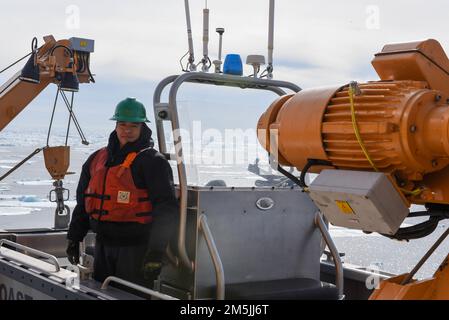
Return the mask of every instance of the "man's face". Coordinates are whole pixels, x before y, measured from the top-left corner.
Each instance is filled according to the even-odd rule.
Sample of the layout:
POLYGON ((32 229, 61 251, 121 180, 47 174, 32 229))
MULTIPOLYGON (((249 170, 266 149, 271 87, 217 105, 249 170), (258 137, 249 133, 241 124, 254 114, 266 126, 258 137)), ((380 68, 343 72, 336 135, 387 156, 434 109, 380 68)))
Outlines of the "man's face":
POLYGON ((118 121, 116 124, 116 132, 120 143, 120 147, 123 147, 126 143, 130 142, 134 142, 137 141, 140 135, 142 126, 142 123, 128 122, 124 122, 118 121))

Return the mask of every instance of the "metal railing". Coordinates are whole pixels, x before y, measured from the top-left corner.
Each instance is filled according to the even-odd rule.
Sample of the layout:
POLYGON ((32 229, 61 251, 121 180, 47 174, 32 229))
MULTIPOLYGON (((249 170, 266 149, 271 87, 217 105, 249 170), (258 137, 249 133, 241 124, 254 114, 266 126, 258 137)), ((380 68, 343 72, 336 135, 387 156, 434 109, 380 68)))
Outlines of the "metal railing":
POLYGON ((203 213, 200 217, 200 228, 203 232, 204 237, 210 254, 211 255, 215 271, 216 279, 216 290, 217 300, 224 300, 225 296, 225 283, 224 270, 219 253, 217 248, 213 237, 208 225, 206 216, 203 213))
MULTIPOLYGON (((52 265, 56 267, 54 272, 59 272, 61 269, 57 258, 54 256, 38 250, 4 239, 0 239, 0 247, 1 247, 5 244, 16 249, 21 250, 22 250, 25 255, 33 257, 29 254, 33 254, 36 257, 44 258, 50 260, 52 265)), ((11 257, 7 257, 13 260, 22 264, 26 264, 27 267, 34 268, 36 268, 36 266, 29 264, 27 264, 25 262, 17 260, 11 257)), ((42 271, 48 272, 48 270, 39 270, 42 271)), ((0 251, 0 255, 2 255, 1 253, 0 251)))
POLYGON ((338 290, 339 299, 344 299, 344 282, 343 265, 339 253, 325 224, 321 216, 320 212, 315 213, 315 224, 320 231, 328 247, 333 258, 336 270, 336 286, 338 290))
POLYGON ((164 300, 180 300, 176 298, 150 289, 133 283, 117 277, 111 276, 110 276, 105 279, 103 283, 102 282, 101 290, 107 290, 108 287, 111 282, 114 282, 135 290, 159 299, 164 300))

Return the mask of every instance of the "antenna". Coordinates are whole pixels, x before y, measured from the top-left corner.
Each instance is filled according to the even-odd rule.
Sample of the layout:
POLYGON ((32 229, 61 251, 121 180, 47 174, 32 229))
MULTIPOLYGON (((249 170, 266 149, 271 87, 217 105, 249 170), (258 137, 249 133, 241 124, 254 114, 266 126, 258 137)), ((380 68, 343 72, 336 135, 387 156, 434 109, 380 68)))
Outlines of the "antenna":
POLYGON ((222 38, 224 37, 222 37, 225 31, 225 29, 223 28, 216 28, 216 31, 219 35, 219 51, 218 60, 222 61, 222 38))
POLYGON ((203 10, 203 58, 201 62, 203 64, 202 69, 203 72, 207 72, 209 70, 210 66, 210 60, 208 56, 209 31, 209 10, 207 7, 207 0, 206 0, 205 5, 206 6, 203 10))
POLYGON ((221 73, 222 57, 222 41, 225 30, 224 28, 216 28, 216 31, 219 35, 219 45, 218 60, 214 60, 213 63, 215 66, 215 73, 221 73))
POLYGON ((272 80, 273 76, 273 60, 274 38, 274 18, 275 0, 269 0, 269 24, 268 45, 268 63, 266 71, 267 71, 267 78, 272 80))
POLYGON ((187 23, 188 44, 189 48, 188 68, 192 71, 196 71, 196 66, 194 63, 194 54, 193 41, 191 25, 190 13, 189 4, 189 0, 185 0, 186 24, 187 23))

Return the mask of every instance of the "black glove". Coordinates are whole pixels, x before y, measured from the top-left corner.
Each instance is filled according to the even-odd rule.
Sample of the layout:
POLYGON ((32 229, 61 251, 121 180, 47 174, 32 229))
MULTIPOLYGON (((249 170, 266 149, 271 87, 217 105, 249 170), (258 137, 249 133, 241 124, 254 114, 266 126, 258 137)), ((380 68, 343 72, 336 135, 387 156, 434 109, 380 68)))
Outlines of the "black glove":
POLYGON ((68 245, 66 251, 68 259, 70 262, 70 263, 75 265, 79 263, 79 256, 80 258, 79 250, 79 243, 78 241, 68 240, 68 245))

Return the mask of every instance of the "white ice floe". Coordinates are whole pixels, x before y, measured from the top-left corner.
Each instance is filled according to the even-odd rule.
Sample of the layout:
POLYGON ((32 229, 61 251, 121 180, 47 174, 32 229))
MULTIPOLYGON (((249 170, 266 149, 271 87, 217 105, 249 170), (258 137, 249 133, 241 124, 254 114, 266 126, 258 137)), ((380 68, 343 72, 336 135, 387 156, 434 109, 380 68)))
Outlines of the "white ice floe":
POLYGON ((33 213, 35 211, 39 211, 42 209, 38 208, 25 207, 7 206, 0 206, 0 216, 19 215, 25 215, 33 213))
POLYGON ((14 164, 18 162, 19 161, 11 159, 9 160, 0 160, 0 164, 14 164))
POLYGON ((207 174, 211 175, 224 176, 236 176, 244 178, 251 178, 247 171, 233 171, 229 172, 223 171, 207 171, 199 170, 199 173, 202 174, 206 175, 207 174))
POLYGON ((345 228, 343 227, 339 227, 333 226, 331 225, 329 229, 330 234, 333 238, 344 237, 366 237, 381 236, 381 235, 377 233, 373 233, 367 234, 362 231, 358 230, 345 228))
POLYGON ((18 199, 19 201, 24 202, 42 202, 42 200, 35 196, 34 195, 30 196, 24 195, 25 196, 20 196, 18 199))
MULTIPOLYGON (((52 186, 53 184, 53 180, 17 180, 19 181, 15 181, 15 183, 20 185, 39 186, 52 186)), ((68 180, 64 180, 64 185, 76 183, 74 181, 68 180)))
MULTIPOLYGON (((47 200, 42 200, 38 202, 25 202, 17 201, 11 200, 13 201, 0 201, 0 207, 21 207, 36 208, 34 209, 41 208, 50 208, 55 207, 56 209, 56 204, 47 200)), ((69 207, 74 205, 74 201, 65 201, 64 203, 68 205, 69 205, 69 207)))
POLYGON ((50 186, 53 184, 53 180, 18 180, 20 181, 15 181, 16 184, 23 185, 43 186, 50 186))
MULTIPOLYGON (((56 204, 53 202, 51 202, 47 199, 42 199, 35 195, 0 195, 0 216, 11 215, 21 215, 30 214, 37 211, 41 211, 43 209, 56 208, 56 204)), ((64 201, 65 204, 72 208, 76 205, 76 201, 64 201)))
MULTIPOLYGON (((364 233, 364 232, 360 230, 352 229, 330 225, 329 231, 332 237, 364 237, 383 236, 378 233, 374 232, 370 233, 364 233)), ((419 222, 422 222, 420 218, 414 218, 416 222, 410 223, 412 222, 403 222, 400 227, 403 228, 409 227, 419 222)))
MULTIPOLYGON (((3 194, 1 195, 0 196, 0 204, 2 204, 4 200, 10 200, 8 201, 15 200, 20 201, 21 197, 22 199, 27 198, 37 198, 36 195, 9 195, 3 194)), ((38 200, 41 201, 45 201, 43 200, 38 200)))
MULTIPOLYGON (((41 211, 45 209, 50 210, 55 207, 56 210, 56 204, 48 201, 36 202, 28 203, 16 201, 0 201, 0 216, 5 216, 24 215, 36 213, 41 211)), ((75 201, 67 201, 64 203, 72 209, 76 205, 75 201)))

